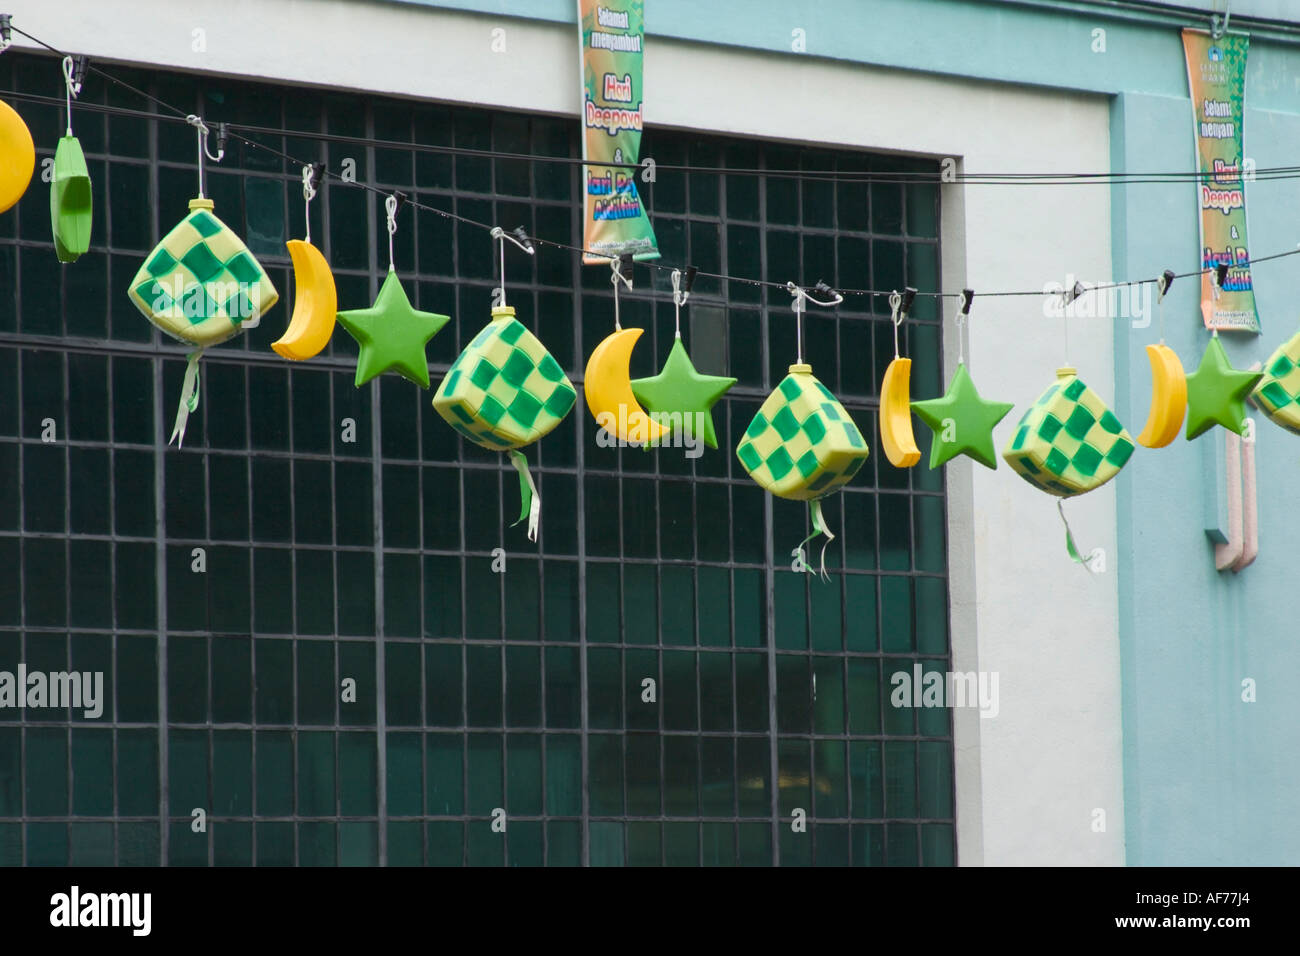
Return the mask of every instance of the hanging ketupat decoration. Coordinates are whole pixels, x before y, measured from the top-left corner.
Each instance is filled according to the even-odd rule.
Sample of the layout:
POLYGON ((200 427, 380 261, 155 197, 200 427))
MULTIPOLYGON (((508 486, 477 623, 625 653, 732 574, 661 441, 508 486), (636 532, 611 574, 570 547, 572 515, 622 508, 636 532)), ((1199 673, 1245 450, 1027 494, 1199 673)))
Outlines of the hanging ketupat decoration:
POLYGON ((802 362, 802 307, 805 299, 823 305, 838 303, 838 294, 832 303, 819 302, 791 284, 797 320, 798 360, 756 413, 737 446, 736 455, 752 479, 767 491, 782 498, 809 502, 813 531, 799 546, 819 534, 826 536, 822 551, 821 572, 825 575, 824 549, 834 537, 825 523, 820 500, 836 492, 853 478, 869 455, 869 446, 851 418, 835 396, 813 375, 811 366, 802 362))
POLYGON ((534 247, 520 226, 512 236, 496 226, 491 235, 500 242, 501 286, 494 291, 500 304, 492 307, 492 318, 453 363, 433 399, 433 408, 464 438, 486 449, 507 452, 520 477, 521 513, 514 525, 527 518, 529 541, 537 540, 541 501, 521 448, 533 443, 554 429, 567 415, 576 401, 576 391, 561 367, 541 343, 516 317, 514 308, 505 304, 504 252, 506 238, 532 256, 534 247))
POLYGON ((213 214, 213 201, 200 196, 189 202, 190 213, 155 248, 130 284, 129 296, 144 315, 164 333, 197 349, 190 354, 181 399, 171 439, 183 444, 188 414, 198 408, 199 394, 197 363, 204 350, 229 339, 245 328, 253 328, 278 299, 278 294, 259 262, 234 232, 213 214))
POLYGON ((1274 423, 1296 434, 1300 434, 1300 331, 1282 344, 1265 363, 1263 375, 1251 394, 1251 401, 1274 423))
POLYGON ((1094 490, 1113 478, 1128 460, 1134 449, 1133 439, 1101 399, 1078 378, 1074 368, 1065 366, 1057 370, 1058 380, 1047 388, 1024 414, 1002 456, 1019 475, 1039 489, 1060 497, 1068 497, 1094 490))

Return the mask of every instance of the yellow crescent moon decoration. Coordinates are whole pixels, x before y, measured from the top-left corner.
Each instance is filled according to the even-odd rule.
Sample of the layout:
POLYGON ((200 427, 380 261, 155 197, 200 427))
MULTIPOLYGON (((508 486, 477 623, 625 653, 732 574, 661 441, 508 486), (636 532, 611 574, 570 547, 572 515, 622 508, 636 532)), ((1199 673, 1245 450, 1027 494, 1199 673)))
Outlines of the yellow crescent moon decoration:
POLYGON ((334 277, 323 255, 311 243, 296 239, 286 242, 294 269, 295 281, 295 306, 289 325, 283 336, 272 344, 272 349, 285 358, 297 361, 306 360, 318 354, 328 342, 334 330, 337 312, 337 297, 334 277))
POLYGON ((1144 446, 1151 448, 1165 447, 1171 443, 1181 430, 1187 407, 1188 396, 1185 372, 1177 355, 1171 348, 1163 344, 1150 344, 1146 347, 1153 378, 1151 405, 1147 422, 1136 440, 1144 446))
POLYGON ((0 212, 6 211, 16 204, 26 191, 34 171, 35 163, 34 143, 30 131, 18 113, 5 103, 0 100, 0 212))
POLYGON ((625 442, 644 444, 655 442, 669 432, 648 415, 636 400, 630 383, 630 360, 632 351, 643 330, 639 328, 628 328, 613 333, 598 344, 589 358, 584 375, 584 390, 587 406, 598 424, 610 434, 625 442))
POLYGON ((880 387, 879 425, 883 448, 890 462, 895 466, 901 468, 914 466, 920 459, 920 452, 915 441, 911 419, 910 390, 910 358, 895 358, 888 366, 880 387))

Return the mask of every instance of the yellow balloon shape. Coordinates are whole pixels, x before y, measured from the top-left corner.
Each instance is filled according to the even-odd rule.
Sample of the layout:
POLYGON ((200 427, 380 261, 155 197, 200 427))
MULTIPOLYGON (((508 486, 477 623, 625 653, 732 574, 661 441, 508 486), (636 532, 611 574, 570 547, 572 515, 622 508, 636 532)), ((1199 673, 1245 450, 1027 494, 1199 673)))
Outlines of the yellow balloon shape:
POLYGON ((584 391, 587 405, 598 425, 610 434, 625 442, 644 444, 657 441, 670 431, 649 416, 638 403, 631 388, 629 367, 632 350, 643 329, 629 328, 614 332, 598 344, 589 358, 584 375, 584 391))
POLYGON ((920 452, 916 445, 912 426, 910 400, 910 358, 895 358, 888 366, 880 388, 879 426, 883 447, 890 462, 898 468, 913 467, 920 460, 920 452))
POLYGON ((298 361, 308 359, 318 354, 329 341, 335 326, 337 311, 337 297, 334 277, 323 255, 309 241, 289 240, 287 244, 295 274, 295 306, 288 328, 280 339, 272 343, 272 349, 285 358, 298 361))
POLYGON ((5 103, 0 100, 0 212, 4 212, 16 204, 26 191, 34 171, 35 155, 33 139, 27 126, 18 113, 5 103))

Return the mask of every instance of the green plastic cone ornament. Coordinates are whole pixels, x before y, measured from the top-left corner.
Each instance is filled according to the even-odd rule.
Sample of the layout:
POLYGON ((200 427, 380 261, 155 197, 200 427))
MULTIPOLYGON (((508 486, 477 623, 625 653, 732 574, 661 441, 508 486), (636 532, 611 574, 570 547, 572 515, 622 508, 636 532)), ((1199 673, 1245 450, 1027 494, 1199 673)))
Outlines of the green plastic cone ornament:
POLYGON ((89 249, 93 214, 92 188, 84 153, 76 137, 69 134, 60 139, 55 153, 50 196, 51 225, 57 258, 62 263, 74 262, 89 249))

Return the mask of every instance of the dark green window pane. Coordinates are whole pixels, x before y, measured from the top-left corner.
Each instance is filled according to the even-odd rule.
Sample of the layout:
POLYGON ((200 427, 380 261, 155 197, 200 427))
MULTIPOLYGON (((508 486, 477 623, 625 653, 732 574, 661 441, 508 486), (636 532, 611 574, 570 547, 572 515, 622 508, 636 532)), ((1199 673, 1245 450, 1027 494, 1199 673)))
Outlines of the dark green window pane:
POLYGON ((421 572, 419 555, 385 552, 383 570, 384 600, 384 631, 387 636, 408 637, 419 637, 421 633, 421 572))
POLYGON ((424 865, 423 827, 419 821, 392 821, 387 824, 387 849, 388 865, 396 867, 419 866, 424 865))
POLYGON ((247 816, 253 813, 253 795, 252 772, 253 763, 251 731, 239 730, 235 731, 214 731, 212 741, 213 783, 213 814, 218 815, 247 816))
POLYGON ((728 823, 702 823, 701 845, 703 866, 737 866, 736 829, 734 824, 728 823))
POLYGON ((375 579, 374 556, 371 552, 339 551, 337 557, 339 582, 337 610, 338 614, 338 630, 340 634, 374 637, 375 633, 375 579))
POLYGON ((496 646, 471 645, 466 649, 467 669, 466 689, 468 708, 468 725, 480 727, 502 727, 502 672, 501 649, 496 646))
POLYGON ((581 864, 582 835, 581 824, 561 821, 549 821, 546 826, 547 842, 547 865, 552 866, 577 866, 581 864))
POLYGON ((906 652, 914 649, 912 610, 911 579, 901 576, 883 576, 880 581, 882 613, 882 649, 887 652, 906 652))
POLYGON ((111 545, 106 541, 70 539, 69 544, 69 566, 68 593, 70 608, 70 625, 82 627, 108 627, 112 625, 111 556, 111 545))
POLYGON ((937 819, 953 817, 953 781, 951 748, 946 742, 923 741, 918 743, 919 799, 919 815, 924 818, 937 819))
POLYGON ((542 744, 540 734, 509 734, 507 738, 508 789, 506 807, 510 815, 537 816, 543 812, 542 744))
POLYGON ((249 637, 231 637, 224 636, 212 638, 212 722, 217 723, 247 723, 252 721, 252 646, 249 637))
POLYGON ((113 845, 113 825, 109 823, 82 823, 71 825, 72 837, 71 855, 69 861, 71 865, 96 866, 111 866, 114 860, 113 845))
POLYGON ((426 556, 424 560, 424 591, 425 635, 438 637, 459 636, 461 628, 461 602, 463 597, 461 559, 452 557, 426 556))
POLYGON ((335 645, 329 641, 298 641, 296 646, 297 674, 298 722, 306 724, 334 724, 336 715, 335 702, 341 693, 340 685, 335 678, 335 645))
POLYGON ((766 621, 766 601, 763 574, 758 571, 738 569, 733 572, 734 591, 735 643, 737 647, 763 647, 767 646, 766 621))
MULTIPOLYGON (((65 530, 65 513, 67 504, 65 451, 61 446, 52 445, 29 445, 24 449, 22 478, 24 510, 24 528, 30 532, 61 532, 65 530)), ((152 509, 152 497, 147 502, 152 509)))
POLYGON ((179 723, 202 723, 208 720, 208 693, 209 679, 208 656, 208 639, 204 637, 185 637, 174 635, 169 639, 167 650, 168 662, 168 678, 169 720, 179 723))
POLYGON ((709 731, 729 731, 733 729, 733 700, 731 670, 731 655, 724 653, 702 653, 699 658, 700 674, 700 721, 702 729, 709 731))
POLYGON ((474 639, 496 641, 501 638, 501 610, 503 575, 492 571, 490 563, 486 558, 469 558, 466 563, 466 582, 465 605, 467 610, 466 627, 467 636, 474 639))
POLYGON ((848 708, 849 734, 873 735, 880 733, 880 666, 878 660, 853 658, 848 660, 848 708))
POLYGON ((810 784, 812 773, 809 741, 791 738, 779 738, 777 748, 779 790, 778 795, 780 816, 784 819, 791 817, 795 809, 802 809, 812 816, 811 791, 810 784))
POLYGON ((462 702, 462 649, 456 646, 447 644, 425 645, 424 653, 425 657, 426 718, 430 726, 462 726, 464 718, 462 702))
POLYGON ((707 737, 701 739, 701 782, 700 787, 701 811, 704 816, 731 816, 734 812, 734 795, 733 740, 729 738, 707 737))
POLYGON ((168 756, 168 798, 174 813, 188 815, 192 808, 206 808, 211 806, 211 794, 209 768, 209 747, 208 732, 200 730, 183 730, 171 729, 167 734, 168 756))
POLYGON ((510 866, 529 867, 538 867, 544 864, 543 841, 543 823, 536 821, 515 821, 510 824, 507 839, 507 849, 510 866))
POLYGON ((64 823, 31 823, 26 826, 27 847, 26 862, 28 866, 66 866, 68 862, 68 825, 64 823))
POLYGON ((261 633, 287 634, 293 631, 292 611, 293 591, 286 584, 292 577, 292 552, 287 550, 254 548, 254 575, 253 580, 255 613, 254 628, 261 633))
POLYGON ((122 729, 117 732, 117 784, 118 812, 124 816, 145 816, 157 814, 159 806, 158 792, 158 735, 154 729, 122 729))
POLYGON ((507 723, 511 726, 540 726, 542 722, 541 692, 542 686, 540 648, 509 646, 506 650, 506 693, 507 723))
POLYGON ((545 580, 544 638, 549 641, 576 641, 578 637, 578 585, 577 565, 570 562, 550 560, 543 563, 542 570, 545 580))
POLYGON ((298 861, 300 866, 333 866, 338 864, 337 833, 337 824, 329 822, 303 822, 298 825, 298 861))
POLYGON ((922 865, 931 866, 951 866, 955 864, 955 837, 953 824, 921 824, 921 843, 922 865))
POLYGON ((337 812, 335 748, 335 735, 330 732, 300 732, 297 736, 297 781, 298 813, 303 816, 334 816, 337 812))
POLYGON ((886 863, 890 866, 915 866, 919 864, 918 826, 910 823, 890 823, 885 825, 886 831, 886 863))
POLYGON ((805 574, 794 572, 778 564, 775 576, 775 628, 776 646, 783 649, 800 650, 808 647, 807 579, 805 574))
POLYGON ((389 726, 420 726, 422 718, 421 651, 419 644, 403 642, 387 641, 384 650, 386 719, 389 726))
POLYGON ((877 630, 877 617, 876 576, 846 575, 845 579, 846 621, 846 642, 848 651, 874 652, 879 649, 877 630))
POLYGON ((294 825, 289 822, 258 822, 255 828, 257 844, 257 866, 292 866, 294 862, 294 825))
POLYGON ((413 548, 418 547, 420 528, 418 518, 420 506, 419 473, 418 468, 393 465, 385 465, 382 472, 383 485, 384 540, 386 547, 413 548))
POLYGON ((426 739, 426 768, 425 772, 426 812, 431 815, 457 815, 464 812, 464 779, 465 737, 459 734, 427 734, 426 739))
POLYGON ((812 593, 810 629, 812 636, 812 646, 815 650, 838 651, 843 648, 843 630, 841 602, 841 578, 837 576, 828 581, 818 579, 812 593))
POLYGON ((548 735, 546 737, 546 811, 550 816, 575 816, 581 813, 581 749, 580 738, 576 735, 548 735))
POLYGON ((691 645, 695 643, 695 623, 694 618, 696 602, 695 596, 694 575, 690 567, 664 566, 661 572, 661 624, 662 643, 666 645, 691 645))
POLYGON ((117 841, 118 845, 117 862, 118 866, 160 866, 160 828, 158 822, 120 822, 117 827, 117 841))
POLYGON ((595 866, 625 866, 624 845, 624 824, 612 822, 593 822, 590 826, 590 865, 595 866))
POLYGON ((839 657, 818 656, 813 659, 813 732, 821 734, 843 734, 845 730, 843 662, 839 657))
POLYGON ((731 645, 731 602, 730 573, 725 569, 705 566, 698 569, 698 587, 699 641, 702 646, 725 647, 731 645))
POLYGON ((627 823, 627 866, 660 866, 662 855, 661 839, 662 835, 661 823, 637 821, 627 823))
POLYGON ((653 644, 658 642, 659 634, 656 571, 654 565, 625 564, 623 593, 624 615, 624 632, 626 642, 632 644, 653 644))
POLYGON ((618 595, 620 590, 618 564, 588 564, 587 569, 587 640, 599 643, 617 643, 620 636, 618 595))
POLYGON ((769 691, 767 657, 762 653, 737 653, 735 657, 737 720, 737 729, 741 731, 766 731, 769 724, 769 691))
POLYGON ((781 865, 785 867, 804 867, 811 866, 813 862, 812 827, 802 832, 796 832, 787 824, 780 827, 780 841, 781 865))
MULTIPOLYGON (((921 736, 946 736, 950 733, 947 691, 946 675, 947 661, 926 660, 921 662, 923 670, 922 687, 922 705, 917 711, 917 730, 921 736)), ((979 683, 961 681, 954 684, 953 694, 961 693, 963 703, 968 700, 974 703, 979 701, 979 683)))
POLYGON ((298 460, 293 463, 293 498, 298 506, 294 510, 294 540, 299 543, 314 544, 331 544, 333 539, 332 511, 328 508, 312 507, 310 503, 325 497, 327 501, 330 485, 330 467, 328 461, 298 460))
POLYGON ((289 461, 270 459, 259 456, 252 459, 252 479, 253 495, 252 528, 253 538, 260 542, 287 542, 290 538, 290 509, 284 507, 284 489, 289 486, 290 478, 289 461))
POLYGON ((945 579, 936 577, 917 577, 914 582, 916 602, 916 627, 918 651, 924 654, 946 654, 948 647, 948 605, 945 579))
POLYGON ((698 727, 696 667, 696 656, 695 652, 665 651, 663 655, 663 682, 659 689, 659 697, 662 704, 665 730, 695 731, 698 727))
POLYGON ((375 815, 378 811, 377 743, 375 734, 367 732, 339 733, 338 748, 340 795, 340 812, 345 815, 375 815))
MULTIPOLYGON (((72 811, 75 815, 96 816, 113 816, 113 742, 111 730, 73 728, 71 735, 71 753, 73 786, 72 811)), ((110 859, 102 862, 102 866, 111 863, 110 859)))
POLYGON ((742 823, 737 826, 738 838, 738 854, 740 866, 772 866, 771 825, 766 823, 742 823))
POLYGON ((461 866, 464 862, 464 836, 465 824, 457 821, 432 821, 426 825, 427 853, 427 863, 432 866, 461 866))
POLYGON ((886 813, 891 817, 916 817, 918 810, 916 783, 916 744, 906 741, 886 741, 884 758, 885 778, 885 801, 886 813))
POLYGON ((539 639, 540 596, 539 577, 539 562, 522 558, 510 558, 508 566, 508 577, 504 578, 506 599, 505 603, 506 619, 506 639, 516 641, 535 641, 539 639))
POLYGON ((293 813, 294 803, 294 736, 288 731, 258 731, 256 735, 256 813, 260 816, 285 816, 293 813))
POLYGON ((372 479, 370 465, 348 462, 336 462, 334 466, 334 525, 337 545, 371 546, 374 541, 372 479))
POLYGON ((813 828, 815 847, 815 866, 846 867, 850 865, 851 848, 850 843, 850 827, 846 824, 835 824, 817 823, 813 828))
POLYGON ((811 730, 810 711, 812 691, 809 659, 802 655, 777 655, 777 726, 779 731, 790 733, 807 733, 811 730))
POLYGON ((324 635, 333 633, 335 629, 334 614, 335 609, 334 566, 331 552, 318 550, 298 550, 294 553, 297 618, 297 632, 301 634, 324 635))
POLYGON ((746 737, 736 740, 736 772, 739 815, 748 817, 759 816, 768 817, 771 813, 771 765, 768 738, 746 737))
POLYGON ((249 629, 251 611, 249 597, 251 586, 248 550, 243 548, 213 547, 208 550, 207 574, 211 605, 209 618, 211 629, 245 634, 249 629))
POLYGON ((418 816, 422 814, 423 800, 423 751, 422 738, 419 733, 390 733, 386 737, 386 788, 388 799, 388 812, 390 816, 418 816))
MULTIPOLYGON (((847 817, 849 812, 847 785, 848 780, 846 743, 841 740, 820 739, 814 742, 814 787, 816 816, 820 818, 835 817, 847 817)), ((847 844, 847 832, 844 839, 847 844)))
POLYGON ((253 862, 252 841, 253 827, 251 823, 231 821, 222 821, 213 825, 213 861, 215 866, 251 866, 253 862))
POLYGON ((659 816, 662 807, 660 763, 660 737, 652 734, 629 734, 626 739, 627 775, 627 810, 629 814, 644 816, 659 816))
POLYGON ((496 808, 504 808, 505 802, 503 767, 503 734, 474 733, 468 735, 468 813, 474 816, 489 817, 496 808))
POLYGON ((593 734, 589 739, 589 761, 590 813, 597 815, 623 815, 623 750, 621 737, 608 734, 593 734))
POLYGON ((604 648, 590 648, 586 654, 586 679, 588 683, 588 719, 591 727, 614 728, 623 726, 623 657, 617 650, 604 648))
POLYGON ((157 640, 153 637, 119 635, 117 641, 116 695, 118 721, 153 722, 157 720, 159 691, 158 682, 157 640))

